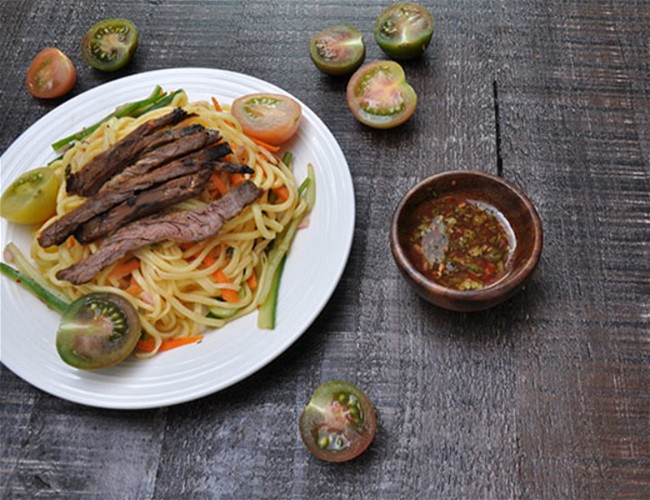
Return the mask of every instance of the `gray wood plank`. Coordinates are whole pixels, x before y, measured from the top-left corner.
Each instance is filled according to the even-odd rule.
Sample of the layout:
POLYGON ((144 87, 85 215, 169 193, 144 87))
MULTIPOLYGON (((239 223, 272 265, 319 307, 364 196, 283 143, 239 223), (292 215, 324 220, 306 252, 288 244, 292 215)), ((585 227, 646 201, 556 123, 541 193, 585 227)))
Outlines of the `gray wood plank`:
POLYGON ((518 346, 517 388, 519 441, 526 460, 521 464, 525 496, 559 497, 642 497, 647 490, 648 455, 629 450, 647 448, 647 430, 649 406, 647 396, 648 373, 642 361, 648 355, 648 301, 650 184, 645 134, 650 124, 647 63, 638 58, 639 45, 629 40, 647 29, 648 7, 636 4, 614 6, 608 2, 529 3, 508 2, 503 19, 510 29, 504 32, 501 54, 504 69, 498 77, 500 108, 504 133, 502 150, 504 175, 524 185, 538 206, 546 229, 544 254, 534 284, 541 305, 526 334, 530 343, 518 346), (528 30, 530 36, 520 37, 520 31, 528 30))
POLYGON ((370 130, 355 121, 344 102, 345 82, 322 75, 311 64, 306 47, 312 34, 332 23, 353 23, 366 34, 367 61, 385 57, 370 35, 375 18, 388 2, 336 0, 221 2, 194 0, 98 2, 7 0, 0 4, 0 44, 6 69, 0 83, 0 151, 4 151, 23 130, 61 102, 34 101, 24 89, 24 73, 31 58, 45 45, 57 45, 72 57, 80 74, 72 96, 121 76, 154 69, 192 65, 229 69, 265 79, 292 92, 318 113, 340 142, 355 181, 357 223, 350 260, 330 303, 308 331, 281 358, 232 388, 190 403, 158 410, 123 412, 85 408, 42 394, 0 365, 0 495, 4 498, 301 498, 331 496, 338 498, 643 498, 650 489, 649 301, 650 181, 650 71, 647 40, 650 33, 650 7, 639 0, 422 2, 432 10, 438 25, 425 59, 403 65, 419 97, 418 111, 406 125, 391 131, 370 130), (393 210, 403 192, 423 177, 445 170, 470 168, 499 173, 524 189, 538 207, 545 227, 545 247, 539 267, 521 294, 493 310, 461 315, 434 308, 415 296, 398 275, 388 248, 388 229, 393 210), (350 379, 366 390, 377 406, 380 430, 368 451, 352 463, 332 466, 310 456, 296 429, 298 416, 318 382, 334 378, 350 379), (82 62, 77 46, 82 33, 97 19, 118 15, 131 18, 142 28, 142 41, 133 64, 113 75, 97 73, 82 62))

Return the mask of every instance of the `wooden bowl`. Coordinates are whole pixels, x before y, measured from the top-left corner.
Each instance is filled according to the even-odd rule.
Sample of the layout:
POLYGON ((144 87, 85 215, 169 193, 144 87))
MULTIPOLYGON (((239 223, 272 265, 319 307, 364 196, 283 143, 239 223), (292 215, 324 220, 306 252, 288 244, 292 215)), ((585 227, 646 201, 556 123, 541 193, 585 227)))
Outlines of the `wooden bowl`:
POLYGON ((456 311, 476 311, 490 308, 512 297, 520 288, 536 267, 542 250, 543 233, 540 218, 533 204, 522 191, 510 183, 499 177, 478 171, 451 171, 435 175, 424 180, 409 190, 397 206, 392 220, 390 232, 390 243, 395 262, 406 280, 420 296, 431 303, 443 308, 456 311), (441 285, 423 274, 410 259, 407 249, 409 238, 405 231, 409 214, 420 204, 426 200, 452 193, 464 193, 471 199, 488 204, 497 209, 508 222, 514 237, 514 249, 511 253, 505 275, 494 283, 479 289, 469 290, 459 290, 441 285))

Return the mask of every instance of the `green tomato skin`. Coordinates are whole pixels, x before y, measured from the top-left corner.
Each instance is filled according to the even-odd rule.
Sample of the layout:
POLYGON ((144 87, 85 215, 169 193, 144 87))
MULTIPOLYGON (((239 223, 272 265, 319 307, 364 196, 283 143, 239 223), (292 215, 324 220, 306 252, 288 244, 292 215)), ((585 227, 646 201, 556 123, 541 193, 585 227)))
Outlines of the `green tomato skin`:
POLYGON ((91 27, 83 37, 81 47, 83 59, 91 66, 101 71, 112 72, 121 69, 131 60, 138 46, 139 40, 139 32, 134 23, 127 19, 117 18, 113 18, 100 21, 91 27))
POLYGON ((434 20, 432 14, 423 6, 410 2, 401 2, 393 4, 384 10, 376 21, 373 33, 376 41, 380 48, 390 57, 397 60, 408 60, 417 58, 422 56, 430 43, 434 29, 434 20))
POLYGON ((114 293, 100 292, 85 295, 73 302, 63 314, 56 338, 56 348, 62 360, 75 368, 91 370, 114 366, 128 357, 133 351, 140 337, 141 325, 136 310, 128 300, 114 293))
POLYGON ((365 58, 365 45, 362 32, 352 26, 338 25, 328 28, 314 35, 310 42, 309 50, 311 59, 318 69, 331 76, 342 76, 354 72, 363 62, 365 58))

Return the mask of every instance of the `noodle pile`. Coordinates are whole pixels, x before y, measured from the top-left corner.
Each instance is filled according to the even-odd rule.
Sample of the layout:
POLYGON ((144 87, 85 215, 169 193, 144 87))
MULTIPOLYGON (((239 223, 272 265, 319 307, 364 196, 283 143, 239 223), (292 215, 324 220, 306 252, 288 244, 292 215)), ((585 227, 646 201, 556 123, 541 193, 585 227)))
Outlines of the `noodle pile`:
MULTIPOLYGON (((228 110, 218 111, 206 101, 188 103, 186 95, 181 92, 168 108, 161 108, 137 118, 113 118, 105 123, 86 139, 77 143, 50 166, 62 180, 58 195, 56 216, 44 223, 39 232, 59 217, 80 205, 85 198, 67 194, 64 181, 65 169, 69 165, 72 172, 78 171, 93 157, 105 150, 146 121, 167 113, 175 106, 197 115, 187 120, 183 124, 199 123, 206 128, 218 130, 234 152, 226 160, 250 166, 255 172, 246 176, 265 191, 263 196, 225 224, 217 235, 201 242, 182 244, 168 241, 139 249, 121 261, 104 269, 90 282, 83 285, 74 285, 56 278, 56 272, 75 264, 97 250, 98 243, 82 245, 72 237, 59 246, 42 248, 34 237, 30 253, 45 278, 72 300, 91 292, 106 291, 116 293, 130 300, 138 311, 143 329, 155 342, 154 354, 164 339, 197 335, 206 328, 220 328, 227 322, 253 311, 257 306, 257 292, 266 280, 272 279, 265 270, 267 262, 266 250, 279 232, 294 219, 303 217, 308 207, 300 198, 296 180, 291 170, 274 155, 248 138, 228 110), (222 296, 223 289, 235 290, 240 299, 236 302, 225 301, 222 296), (126 269, 125 260, 137 267, 127 276, 120 276, 119 270, 126 269), (286 200, 275 197, 272 189, 286 187, 286 200), (225 274, 226 279, 214 279, 225 274), (218 314, 208 314, 212 308, 218 314)), ((220 195, 219 189, 207 189, 202 195, 176 205, 173 209, 186 210, 199 208, 220 195)), ((237 174, 218 173, 217 185, 228 188, 238 181, 237 174)))

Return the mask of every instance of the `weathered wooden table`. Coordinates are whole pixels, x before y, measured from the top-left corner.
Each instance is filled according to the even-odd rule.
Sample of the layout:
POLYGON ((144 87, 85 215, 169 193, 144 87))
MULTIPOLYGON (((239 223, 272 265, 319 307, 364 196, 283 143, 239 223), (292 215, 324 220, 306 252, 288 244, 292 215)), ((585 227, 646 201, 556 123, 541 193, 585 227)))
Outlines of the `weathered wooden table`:
POLYGON ((353 24, 365 33, 368 61, 384 58, 371 35, 374 19, 388 2, 372 0, 129 1, 3 0, 0 7, 3 72, 0 88, 0 151, 4 151, 29 125, 64 101, 38 101, 25 92, 24 75, 33 56, 46 45, 58 46, 72 57, 80 74, 72 96, 119 77, 154 69, 193 66, 239 71, 281 86, 309 105, 329 127, 345 152, 354 181, 357 220, 349 263, 327 307, 303 336, 283 356, 239 384, 200 400, 160 409, 135 411, 101 410, 60 400, 30 386, 6 368, 0 367, 0 496, 8 498, 649 498, 650 488, 650 4, 633 0, 491 0, 423 2, 437 18, 433 41, 424 58, 403 65, 419 97, 417 112, 405 126, 386 132, 369 129, 354 120, 344 100, 345 79, 328 79, 313 66, 306 50, 311 35, 331 24, 353 24), (545 229, 545 244, 540 264, 525 289, 509 302, 485 312, 464 315, 435 308, 416 297, 399 276, 388 247, 389 222, 396 203, 407 188, 430 174, 453 169, 478 169, 498 174, 523 188, 537 206, 545 229), (340 466, 323 463, 306 452, 298 433, 296 420, 316 384, 332 378, 345 378, 362 386, 376 403, 380 429, 370 449, 355 461, 340 466), (132 64, 116 74, 99 74, 81 61, 80 36, 98 19, 117 16, 131 18, 141 29, 141 44, 132 64))

